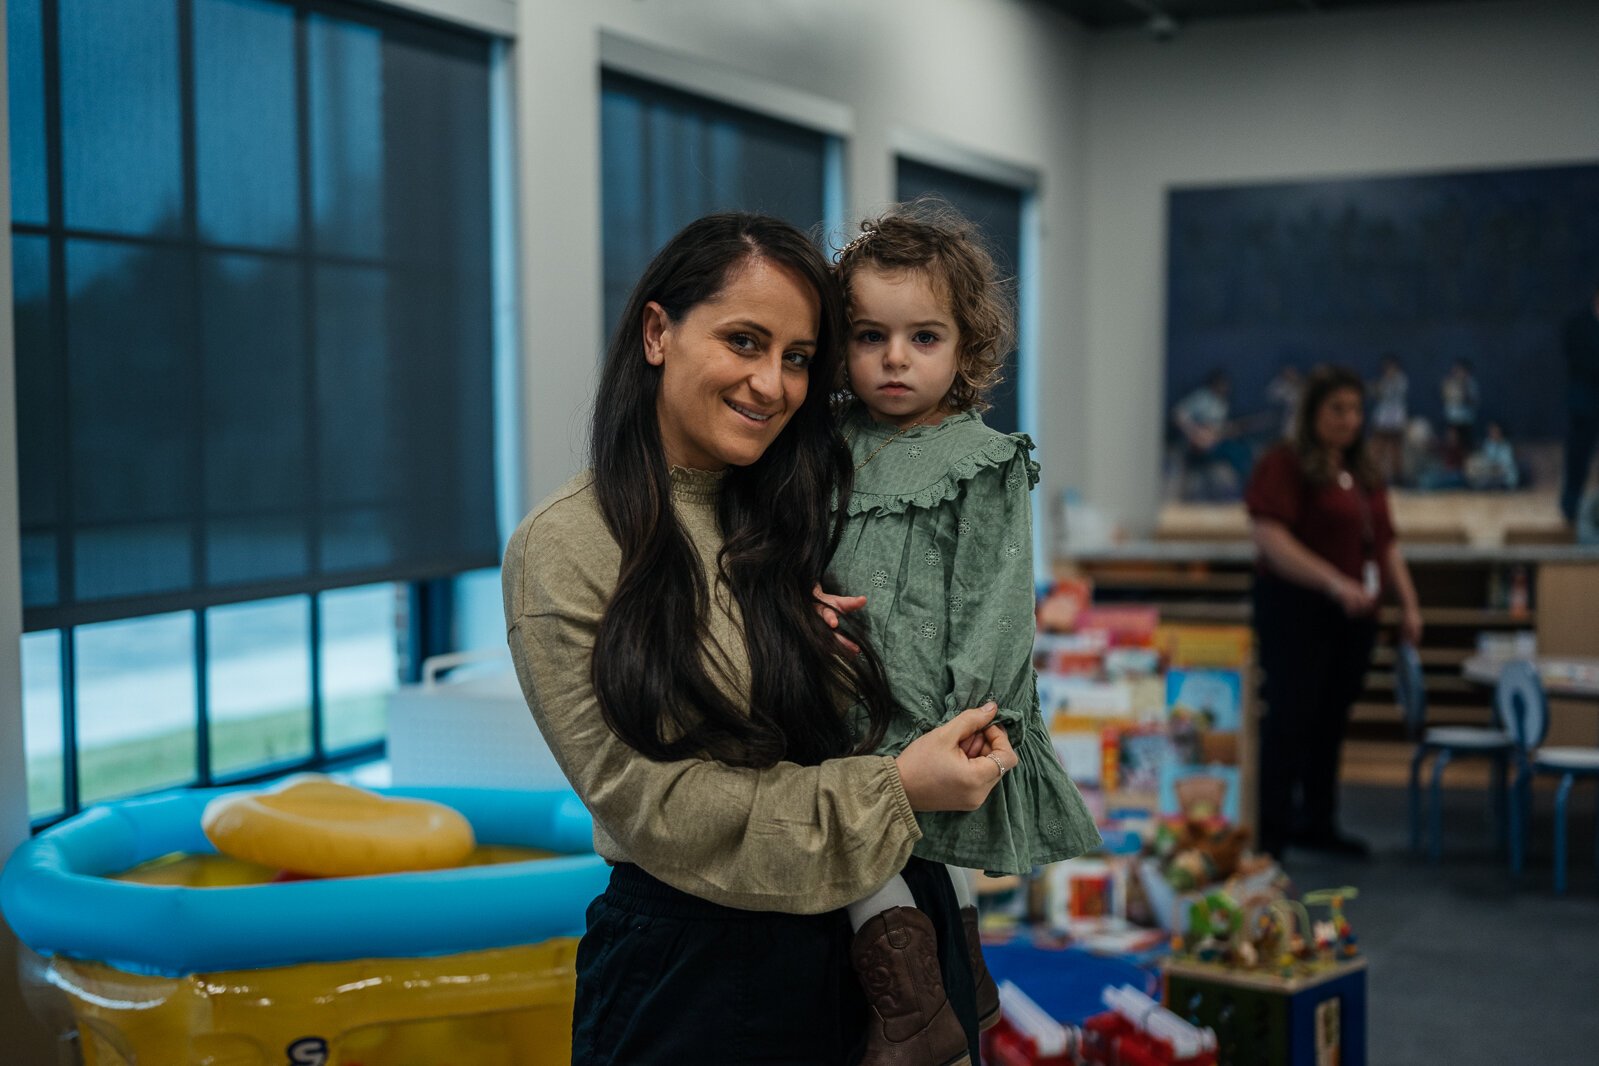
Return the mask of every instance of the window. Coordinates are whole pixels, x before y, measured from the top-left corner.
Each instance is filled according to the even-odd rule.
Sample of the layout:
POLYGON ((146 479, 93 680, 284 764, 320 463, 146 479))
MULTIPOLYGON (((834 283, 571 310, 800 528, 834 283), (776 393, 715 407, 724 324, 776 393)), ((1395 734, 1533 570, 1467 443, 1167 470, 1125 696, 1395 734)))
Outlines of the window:
POLYGON ((173 785, 240 779, 375 750, 383 735, 384 694, 448 641, 454 575, 497 565, 492 334, 491 39, 336 0, 15 0, 7 5, 24 618, 24 719, 33 817, 51 819, 99 799, 173 785))
POLYGON ((608 70, 602 77, 602 170, 604 307, 606 332, 613 330, 634 285, 658 249, 682 227, 712 211, 743 210, 775 215, 809 232, 825 220, 835 155, 832 137, 787 122, 699 98, 608 70))
MULTIPOLYGON (((935 194, 942 197, 983 230, 989 241, 999 269, 1005 277, 1018 277, 1023 261, 1025 191, 902 157, 897 160, 897 198, 904 202, 922 195, 935 194)), ((1018 396, 1020 365, 1017 351, 1012 351, 1005 358, 1004 379, 990 394, 991 409, 983 417, 991 427, 1006 432, 1014 432, 1022 428, 1018 396)))

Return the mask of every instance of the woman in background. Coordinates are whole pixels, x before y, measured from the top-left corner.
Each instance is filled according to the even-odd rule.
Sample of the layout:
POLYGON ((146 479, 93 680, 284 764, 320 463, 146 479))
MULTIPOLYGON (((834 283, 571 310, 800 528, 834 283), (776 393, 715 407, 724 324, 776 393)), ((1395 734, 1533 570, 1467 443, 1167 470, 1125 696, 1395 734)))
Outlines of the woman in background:
POLYGON ((1420 640, 1422 625, 1416 594, 1392 524, 1387 494, 1363 434, 1364 386, 1359 376, 1344 367, 1315 370, 1308 380, 1294 438, 1264 455, 1253 472, 1245 497, 1258 554, 1253 614, 1267 706, 1261 729, 1259 780, 1260 849, 1280 856, 1288 844, 1355 855, 1367 854, 1366 844, 1343 833, 1337 818, 1338 761, 1351 707, 1363 688, 1377 629, 1377 607, 1385 592, 1392 592, 1401 604, 1401 638, 1413 644, 1420 640))

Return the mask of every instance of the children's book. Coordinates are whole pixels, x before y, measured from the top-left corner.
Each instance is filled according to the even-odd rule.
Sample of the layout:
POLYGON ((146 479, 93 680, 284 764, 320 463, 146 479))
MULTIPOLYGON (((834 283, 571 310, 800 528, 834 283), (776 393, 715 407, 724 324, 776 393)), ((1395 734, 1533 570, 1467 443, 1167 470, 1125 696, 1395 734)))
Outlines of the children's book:
POLYGON ((1163 767, 1171 760, 1171 743, 1164 730, 1157 726, 1142 725, 1130 728, 1109 728, 1105 729, 1106 763, 1103 776, 1109 779, 1104 786, 1125 792, 1153 794, 1158 787, 1163 767))
POLYGON ((1167 673, 1167 702, 1170 716, 1175 719, 1186 717, 1194 720, 1200 731, 1232 732, 1241 728, 1242 678, 1238 671, 1209 669, 1173 669, 1167 673))
POLYGON ((1238 767, 1217 764, 1203 765, 1180 764, 1175 760, 1170 760, 1162 766, 1159 782, 1158 810, 1164 816, 1186 816, 1204 818, 1220 815, 1233 825, 1240 822, 1240 784, 1238 767))

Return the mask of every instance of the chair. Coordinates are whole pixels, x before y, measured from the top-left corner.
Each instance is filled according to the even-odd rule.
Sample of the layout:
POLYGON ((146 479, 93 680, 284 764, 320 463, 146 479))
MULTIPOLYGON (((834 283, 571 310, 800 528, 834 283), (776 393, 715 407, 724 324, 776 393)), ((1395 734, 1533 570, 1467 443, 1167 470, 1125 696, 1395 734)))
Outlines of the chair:
POLYGON ((1427 758, 1433 756, 1430 788, 1429 835, 1429 858, 1436 863, 1441 856, 1442 780, 1444 770, 1456 757, 1473 756, 1488 757, 1494 764, 1494 786, 1490 835, 1496 845, 1503 839, 1508 801, 1508 770, 1514 747, 1510 737, 1499 729, 1468 726, 1426 726, 1427 711, 1424 681, 1419 654, 1411 644, 1400 644, 1396 651, 1395 690, 1407 733, 1416 746, 1411 762, 1408 788, 1411 850, 1420 851, 1421 821, 1420 773, 1427 758))
POLYGON ((1519 875, 1523 870, 1526 820, 1532 809, 1532 783, 1536 774, 1560 775, 1555 804, 1554 892, 1561 896, 1567 889, 1567 810, 1569 794, 1578 777, 1599 778, 1599 747, 1540 747, 1548 728, 1548 703, 1538 672, 1531 662, 1517 660, 1506 664, 1496 685, 1494 702, 1497 717, 1514 744, 1518 771, 1511 797, 1510 857, 1512 873, 1519 875))

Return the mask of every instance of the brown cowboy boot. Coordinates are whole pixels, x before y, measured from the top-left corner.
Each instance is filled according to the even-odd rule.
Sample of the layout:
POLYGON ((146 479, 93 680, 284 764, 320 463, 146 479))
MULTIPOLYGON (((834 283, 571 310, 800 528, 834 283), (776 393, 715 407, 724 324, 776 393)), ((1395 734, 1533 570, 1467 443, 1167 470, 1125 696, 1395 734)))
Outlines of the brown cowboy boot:
POLYGON ((861 1066, 970 1066, 969 1050, 963 1028, 946 998, 938 959, 936 934, 929 918, 915 907, 894 907, 870 918, 854 936, 850 956, 872 1008, 867 1045, 861 1066))
POLYGON ((986 1031, 1000 1020, 1001 1010, 998 989, 984 961, 979 932, 979 918, 975 905, 961 908, 961 916, 975 988, 979 1031, 986 1031))

